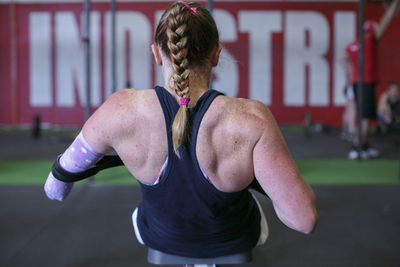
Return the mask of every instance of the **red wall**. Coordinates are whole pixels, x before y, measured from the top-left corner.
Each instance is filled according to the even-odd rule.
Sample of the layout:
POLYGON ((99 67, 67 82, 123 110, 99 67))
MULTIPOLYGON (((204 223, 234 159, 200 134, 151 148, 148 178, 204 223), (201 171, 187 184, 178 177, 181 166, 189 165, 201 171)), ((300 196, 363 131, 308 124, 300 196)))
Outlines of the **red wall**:
POLYGON ((9 124, 18 122, 14 111, 14 107, 11 105, 12 101, 12 94, 13 90, 11 84, 10 59, 10 9, 9 5, 0 5, 0 70, 1 85, 0 94, 0 123, 9 124))
MULTIPOLYGON (((325 1, 317 2, 293 2, 289 1, 277 2, 254 2, 248 1, 236 2, 221 2, 215 1, 214 8, 228 12, 234 18, 237 36, 235 41, 221 42, 233 57, 238 70, 237 97, 249 97, 250 93, 251 74, 250 65, 250 34, 239 30, 239 13, 244 10, 251 11, 278 11, 282 18, 282 29, 271 34, 271 93, 268 105, 279 123, 298 123, 302 122, 305 112, 310 111, 314 120, 331 125, 340 125, 343 105, 334 101, 334 38, 333 17, 336 11, 350 11, 357 14, 358 6, 356 2, 325 1), (288 11, 317 12, 325 18, 329 26, 329 47, 324 55, 329 68, 328 101, 325 105, 312 104, 310 100, 310 68, 305 66, 304 73, 305 79, 304 103, 296 106, 285 103, 284 83, 287 72, 285 75, 285 26, 285 17, 288 11)), ((0 124, 7 125, 21 125, 30 123, 35 114, 40 114, 43 121, 52 125, 81 125, 84 121, 84 109, 77 93, 74 105, 64 106, 57 104, 57 77, 59 70, 55 67, 57 62, 55 39, 57 34, 55 25, 56 15, 64 11, 73 13, 78 26, 80 23, 80 13, 82 9, 82 3, 17 3, 13 5, 0 3, 0 77, 1 81, 0 98, 0 124), (30 14, 41 11, 49 13, 50 19, 50 61, 51 71, 50 75, 42 78, 49 80, 51 96, 51 104, 43 106, 31 104, 32 89, 31 80, 35 67, 30 67, 30 14), (15 13, 15 21, 13 17, 13 9, 15 13)), ((395 80, 400 82, 400 17, 398 14, 379 43, 379 74, 378 95, 390 81, 395 80)), ((109 3, 93 3, 92 8, 100 14, 99 27, 99 88, 94 89, 100 91, 100 102, 104 101, 108 96, 107 92, 105 14, 109 9, 109 3)), ((155 31, 153 23, 155 11, 164 9, 167 4, 164 0, 159 2, 122 2, 118 4, 118 11, 132 11, 139 12, 145 16, 151 24, 151 32, 155 31)), ((369 4, 366 8, 366 19, 379 20, 384 11, 382 4, 369 4)), ((150 87, 156 84, 156 74, 152 65, 150 87)), ((74 92, 78 91, 78 82, 74 80, 75 87, 74 92)), ((307 43, 312 36, 306 36, 307 43)), ((67 72, 65 79, 74 79, 69 77, 67 72)), ((224 92, 225 88, 216 88, 224 92)))

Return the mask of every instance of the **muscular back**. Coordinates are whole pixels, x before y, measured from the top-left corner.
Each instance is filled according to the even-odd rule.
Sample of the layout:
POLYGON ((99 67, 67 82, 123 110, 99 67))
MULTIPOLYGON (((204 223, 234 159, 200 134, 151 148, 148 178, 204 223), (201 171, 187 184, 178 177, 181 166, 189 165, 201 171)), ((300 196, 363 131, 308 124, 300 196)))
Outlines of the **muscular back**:
POLYGON ((205 115, 200 126, 196 147, 197 156, 200 164, 217 188, 222 191, 231 192, 240 190, 248 186, 254 178, 253 155, 253 150, 262 133, 260 126, 262 119, 257 109, 257 102, 243 99, 239 99, 223 96, 219 96, 214 101, 205 115))
MULTIPOLYGON (((154 182, 167 156, 167 141, 165 119, 154 90, 146 90, 138 91, 130 89, 121 91, 112 96, 96 113, 87 123, 84 128, 84 135, 93 146, 102 152, 108 152, 112 147, 116 151, 132 174, 141 182, 149 184, 154 182), (104 133, 99 137, 97 133, 101 129, 104 133)), ((259 125, 261 119, 256 115, 255 101, 218 96, 213 102, 204 117, 200 126, 196 147, 198 160, 200 165, 216 187, 222 191, 229 192, 238 191, 246 187, 254 177, 252 154, 255 144, 261 134, 259 125)))
MULTIPOLYGON (((301 177, 287 149, 286 145, 272 116, 266 106, 257 101, 218 96, 212 103, 201 122, 196 145, 197 157, 200 165, 211 180, 216 188, 225 192, 234 192, 246 188, 252 181, 255 176, 264 190, 270 197, 279 218, 288 226, 299 231, 308 233, 313 230, 317 217, 315 207, 315 197, 310 187, 301 177)), ((119 155, 130 172, 140 181, 147 184, 153 184, 168 155, 168 150, 165 121, 162 110, 154 90, 145 90, 139 91, 132 89, 118 91, 106 101, 87 122, 82 130, 87 141, 99 152, 107 153, 114 149, 119 155)))

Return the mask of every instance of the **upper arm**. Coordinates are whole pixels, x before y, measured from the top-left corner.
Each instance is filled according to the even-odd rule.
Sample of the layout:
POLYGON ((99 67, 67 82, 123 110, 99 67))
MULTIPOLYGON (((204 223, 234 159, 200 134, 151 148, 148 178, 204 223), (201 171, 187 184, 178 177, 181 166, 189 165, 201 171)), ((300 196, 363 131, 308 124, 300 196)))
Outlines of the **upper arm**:
POLYGON ((118 91, 109 97, 94 113, 85 123, 82 130, 85 138, 90 145, 99 152, 106 154, 110 153, 113 149, 113 143, 115 139, 119 137, 124 128, 124 110, 126 110, 127 99, 132 99, 128 96, 133 89, 123 90, 118 91))
POLYGON ((263 131, 253 151, 254 170, 258 181, 270 198, 279 217, 282 221, 290 227, 303 232, 310 232, 305 229, 312 229, 316 219, 315 203, 315 199, 313 191, 301 176, 287 148, 286 144, 274 119, 271 113, 266 108, 264 115, 263 131))
POLYGON ((382 110, 385 109, 386 109, 387 105, 387 93, 385 92, 383 92, 379 98, 378 103, 378 109, 382 110))
POLYGON ((253 156, 255 175, 272 200, 276 199, 276 202, 280 204, 284 201, 290 201, 287 199, 281 199, 286 195, 296 196, 306 184, 300 175, 296 165, 293 160, 288 150, 285 142, 276 123, 268 110, 266 113, 266 119, 264 123, 264 130, 254 149, 253 156))
POLYGON ((345 49, 341 54, 339 57, 339 62, 343 65, 347 67, 350 63, 351 64, 349 55, 347 49, 345 49))
POLYGON ((377 29, 374 33, 374 36, 376 40, 380 40, 385 32, 389 26, 396 13, 400 6, 400 0, 394 0, 386 10, 380 21, 377 29))

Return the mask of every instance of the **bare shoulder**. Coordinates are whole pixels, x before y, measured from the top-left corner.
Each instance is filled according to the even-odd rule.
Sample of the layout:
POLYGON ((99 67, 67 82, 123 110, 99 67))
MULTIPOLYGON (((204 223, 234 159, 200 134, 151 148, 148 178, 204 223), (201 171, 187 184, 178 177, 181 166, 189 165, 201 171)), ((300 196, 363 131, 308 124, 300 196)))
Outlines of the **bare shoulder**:
POLYGON ((254 119, 269 119, 270 113, 268 107, 263 103, 259 101, 255 100, 240 98, 236 98, 225 96, 221 96, 215 100, 220 102, 217 104, 227 109, 224 110, 229 112, 227 113, 234 116, 248 116, 254 119))
POLYGON ((216 103, 215 107, 219 110, 218 114, 222 117, 221 120, 230 125, 235 126, 234 128, 240 128, 240 130, 245 132, 250 131, 254 134, 261 134, 264 130, 276 125, 274 118, 267 106, 263 103, 259 101, 247 99, 240 98, 236 98, 224 96, 216 97, 216 103))
POLYGON ((151 107, 155 97, 156 97, 154 91, 150 89, 151 90, 122 89, 116 92, 109 97, 99 108, 96 112, 94 118, 97 119, 106 120, 110 119, 110 122, 118 122, 118 120, 123 119, 128 112, 131 119, 141 111, 146 111, 146 109, 151 107))
POLYGON ((150 105, 156 96, 153 90, 122 89, 116 92, 109 97, 96 111, 88 120, 84 125, 83 130, 85 138, 91 140, 95 147, 97 146, 98 150, 106 151, 110 149, 112 141, 129 131, 132 131, 139 124, 137 123, 144 115, 152 113, 150 109, 157 105, 150 105))
POLYGON ((154 98, 155 94, 154 95, 154 90, 149 89, 145 90, 129 89, 124 89, 116 92, 109 97, 101 107, 103 109, 112 109, 115 111, 124 111, 128 109, 130 110, 134 107, 138 107, 149 106, 150 101, 154 98))

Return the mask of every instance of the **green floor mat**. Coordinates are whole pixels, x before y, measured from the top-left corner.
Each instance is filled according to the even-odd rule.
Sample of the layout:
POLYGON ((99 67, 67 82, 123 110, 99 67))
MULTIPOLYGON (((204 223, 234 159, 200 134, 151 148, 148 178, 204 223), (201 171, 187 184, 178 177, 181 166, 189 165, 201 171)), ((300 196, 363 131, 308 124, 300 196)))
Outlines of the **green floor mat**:
MULTIPOLYGON (((12 161, 0 161, 0 185, 39 185, 44 184, 54 161, 50 160, 14 160, 12 161)), ((125 167, 121 166, 105 170, 96 175, 92 180, 97 183, 118 185, 131 184, 137 184, 137 182, 125 167)))
POLYGON ((399 171, 399 160, 388 160, 380 159, 360 161, 356 160, 325 160, 300 160, 296 161, 299 169, 303 177, 311 184, 395 184, 400 182, 399 171))
MULTIPOLYGON (((297 160, 296 162, 303 177, 311 184, 324 184, 328 185, 345 184, 396 184, 400 182, 399 171, 399 160, 375 160, 361 161, 339 160, 330 160, 324 159, 322 160, 297 160)), ((40 185, 44 184, 52 165, 53 161, 49 160, 18 160, 12 161, 4 160, 0 162, 0 185, 40 185)), ((131 184, 137 184, 137 182, 124 166, 103 171, 94 177, 94 182, 101 184, 124 185, 131 184)))

